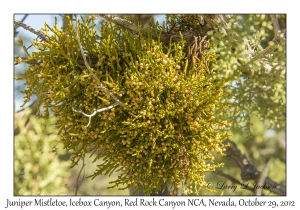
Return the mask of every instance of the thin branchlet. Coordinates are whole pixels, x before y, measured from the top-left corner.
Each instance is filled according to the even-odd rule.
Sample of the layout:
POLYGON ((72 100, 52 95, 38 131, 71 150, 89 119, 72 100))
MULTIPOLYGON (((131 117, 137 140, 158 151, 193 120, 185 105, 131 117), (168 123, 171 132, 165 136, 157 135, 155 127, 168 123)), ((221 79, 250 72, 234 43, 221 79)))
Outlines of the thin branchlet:
POLYGON ((109 110, 113 108, 119 104, 116 101, 115 103, 109 106, 99 109, 95 109, 93 113, 91 114, 87 114, 81 111, 76 110, 73 108, 71 109, 75 112, 81 113, 83 115, 89 118, 89 121, 87 125, 85 126, 87 127, 89 126, 91 121, 91 117, 92 117, 98 113, 109 110))
POLYGON ((100 85, 98 87, 106 93, 110 95, 117 103, 123 107, 124 107, 124 104, 111 92, 105 87, 99 79, 92 71, 92 70, 89 65, 86 59, 80 40, 78 28, 78 15, 76 15, 76 37, 81 53, 84 60, 84 63, 87 68, 92 75, 96 80, 96 81, 100 83, 100 85))
POLYGON ((78 43, 85 65, 88 70, 94 78, 100 85, 97 87, 99 88, 112 97, 115 101, 115 103, 109 106, 99 109, 95 109, 93 113, 89 115, 81 111, 76 110, 73 108, 71 109, 75 112, 76 112, 80 113, 89 118, 88 124, 85 126, 87 127, 89 126, 91 122, 91 118, 98 113, 101 112, 109 110, 119 105, 123 107, 124 107, 124 104, 111 92, 104 86, 97 76, 97 75, 94 74, 86 59, 83 48, 81 44, 79 33, 78 20, 78 15, 76 15, 76 39, 78 43))
POLYGON ((76 39, 78 43, 80 50, 81 53, 84 60, 84 63, 87 68, 94 78, 99 82, 100 82, 99 78, 92 72, 92 70, 87 62, 83 49, 82 45, 81 44, 79 33, 78 26, 78 17, 76 14, 76 39))

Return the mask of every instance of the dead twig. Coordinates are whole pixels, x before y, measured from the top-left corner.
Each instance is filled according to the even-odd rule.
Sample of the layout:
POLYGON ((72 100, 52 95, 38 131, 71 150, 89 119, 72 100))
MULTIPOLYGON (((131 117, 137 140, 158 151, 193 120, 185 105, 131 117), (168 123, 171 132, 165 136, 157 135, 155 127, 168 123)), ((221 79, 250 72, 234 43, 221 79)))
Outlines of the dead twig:
POLYGON ((74 195, 77 196, 77 195, 79 188, 86 177, 85 178, 85 173, 84 171, 83 176, 81 180, 79 182, 79 179, 81 175, 82 171, 85 166, 84 161, 84 160, 83 158, 82 165, 82 166, 77 177, 76 182, 76 186, 74 195))

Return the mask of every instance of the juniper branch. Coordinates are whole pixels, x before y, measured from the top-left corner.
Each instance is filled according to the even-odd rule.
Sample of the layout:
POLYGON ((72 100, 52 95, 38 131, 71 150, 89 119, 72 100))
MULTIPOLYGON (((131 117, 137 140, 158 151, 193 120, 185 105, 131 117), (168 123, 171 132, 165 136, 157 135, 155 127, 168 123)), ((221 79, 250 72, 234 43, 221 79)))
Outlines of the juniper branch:
POLYGON ((38 30, 36 30, 29 26, 25 24, 20 21, 14 20, 14 23, 15 27, 19 27, 19 26, 33 33, 34 34, 38 35, 43 41, 48 41, 48 37, 42 32, 38 30))
POLYGON ((77 177, 76 182, 76 187, 74 195, 77 196, 78 191, 80 186, 84 180, 85 178, 85 173, 84 171, 83 176, 81 180, 79 181, 80 176, 82 171, 86 164, 85 165, 84 160, 83 158, 82 165, 82 166, 77 177))
MULTIPOLYGON (((268 161, 267 165, 263 170, 259 179, 258 185, 260 186, 264 186, 263 185, 267 177, 268 171, 270 170, 270 166, 273 161, 273 159, 272 159, 268 161)), ((260 188, 256 189, 256 190, 255 194, 259 196, 262 194, 262 190, 263 189, 260 188)))

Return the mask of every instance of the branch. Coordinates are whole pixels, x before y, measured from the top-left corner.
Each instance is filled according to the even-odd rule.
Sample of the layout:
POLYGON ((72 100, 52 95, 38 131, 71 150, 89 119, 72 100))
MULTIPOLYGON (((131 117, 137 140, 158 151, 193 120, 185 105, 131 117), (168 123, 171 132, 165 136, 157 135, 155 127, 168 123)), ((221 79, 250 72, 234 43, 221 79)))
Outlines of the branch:
MULTIPOLYGON (((19 26, 15 26, 14 29, 14 37, 16 37, 18 33, 17 31, 16 31, 19 26)), ((28 16, 28 14, 25 14, 21 21, 19 22, 23 23, 28 16)))
MULTIPOLYGON (((260 177, 258 184, 259 186, 263 186, 264 183, 266 178, 267 178, 268 171, 270 170, 270 166, 273 161, 271 158, 270 162, 269 160, 267 165, 263 170, 260 177)), ((262 194, 262 190, 263 189, 260 188, 256 189, 256 195, 258 195, 258 196, 262 194)))
POLYGON ((275 33, 278 34, 276 33, 281 33, 281 31, 279 23, 277 18, 276 15, 270 15, 271 20, 273 25, 275 29, 275 33))
POLYGON ((21 21, 19 21, 23 23, 28 16, 28 14, 25 14, 21 21))
POLYGON ((122 105, 120 106, 125 107, 123 103, 112 93, 101 83, 100 82, 100 86, 96 87, 102 90, 106 93, 108 94, 116 101, 117 105, 122 105))
POLYGON ((77 196, 77 193, 80 186, 84 180, 85 176, 85 172, 83 173, 83 177, 81 181, 79 181, 79 178, 84 167, 85 167, 84 160, 83 158, 82 166, 80 170, 76 180, 77 180, 76 183, 76 187, 74 195, 77 196))
MULTIPOLYGON (((229 143, 231 145, 226 148, 226 152, 225 152, 227 157, 234 165, 238 167, 242 170, 241 175, 242 179, 246 181, 249 180, 254 180, 257 184, 261 180, 263 176, 262 172, 258 171, 255 166, 252 165, 245 155, 240 152, 235 143, 228 139, 223 143, 225 144, 229 143)), ((270 179, 270 178, 266 177, 265 180, 265 186, 269 186, 268 190, 278 195, 286 195, 286 187, 277 183, 270 179)))
POLYGON ((15 27, 19 27, 19 26, 37 35, 44 41, 48 41, 48 37, 42 32, 38 30, 36 30, 25 24, 20 21, 14 20, 14 23, 15 27))
POLYGON ((115 103, 107 107, 102 108, 97 110, 93 110, 95 111, 91 114, 87 114, 81 111, 76 110, 73 108, 71 109, 75 112, 76 112, 80 113, 89 118, 89 121, 86 127, 88 127, 89 126, 91 121, 91 117, 92 117, 98 113, 109 110, 113 108, 118 105, 120 104, 117 102, 115 102, 115 103))

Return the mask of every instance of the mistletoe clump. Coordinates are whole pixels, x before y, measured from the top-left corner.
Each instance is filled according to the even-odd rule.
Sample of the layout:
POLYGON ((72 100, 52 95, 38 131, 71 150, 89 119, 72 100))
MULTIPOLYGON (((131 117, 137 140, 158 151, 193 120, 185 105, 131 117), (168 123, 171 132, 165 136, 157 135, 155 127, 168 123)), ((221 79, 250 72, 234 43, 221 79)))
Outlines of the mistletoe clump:
POLYGON ((33 46, 40 51, 29 54, 27 62, 38 61, 39 65, 30 65, 28 71, 21 76, 26 82, 27 88, 24 92, 28 101, 33 94, 39 95, 39 104, 43 103, 45 109, 44 116, 48 117, 50 108, 57 119, 57 127, 66 148, 73 151, 72 160, 74 165, 88 153, 93 154, 97 152, 96 162, 99 158, 103 158, 103 162, 91 177, 95 177, 101 174, 110 174, 117 170, 123 173, 112 183, 112 187, 125 185, 125 189, 134 186, 137 191, 143 189, 145 194, 150 194, 154 188, 158 192, 164 182, 174 191, 181 187, 187 193, 199 194, 200 190, 208 188, 205 179, 205 173, 223 165, 214 163, 214 155, 223 155, 226 146, 221 143, 229 136, 225 130, 230 124, 221 118, 222 113, 227 111, 227 107, 221 103, 221 98, 226 94, 221 90, 226 83, 225 79, 215 80, 213 75, 219 73, 210 68, 215 62, 214 47, 207 44, 205 51, 201 52, 201 56, 195 59, 194 54, 188 55, 184 52, 185 44, 183 38, 181 42, 174 43, 170 41, 167 45, 159 40, 161 30, 154 24, 149 28, 148 37, 141 33, 133 35, 126 30, 110 22, 102 21, 99 29, 100 35, 95 32, 94 16, 86 20, 82 19, 78 26, 79 36, 88 64, 91 68, 93 75, 88 71, 83 59, 76 37, 76 31, 73 27, 71 18, 68 25, 60 31, 56 25, 52 28, 46 25, 44 31, 48 39, 44 42, 32 42, 33 46), (112 94, 99 88, 101 82, 112 94), (98 113, 94 112, 104 107, 110 107, 106 111, 98 113), (118 105, 112 95, 122 102, 122 106, 118 105), (90 119, 84 115, 91 113, 96 113, 90 119), (157 39, 151 38, 155 28, 157 39), (53 36, 49 34, 49 30, 53 32, 53 36))

